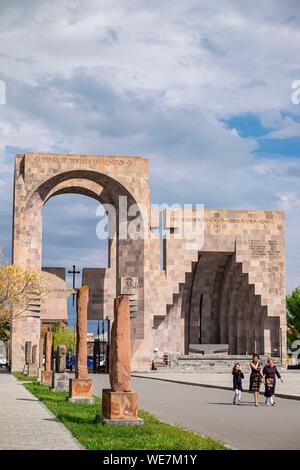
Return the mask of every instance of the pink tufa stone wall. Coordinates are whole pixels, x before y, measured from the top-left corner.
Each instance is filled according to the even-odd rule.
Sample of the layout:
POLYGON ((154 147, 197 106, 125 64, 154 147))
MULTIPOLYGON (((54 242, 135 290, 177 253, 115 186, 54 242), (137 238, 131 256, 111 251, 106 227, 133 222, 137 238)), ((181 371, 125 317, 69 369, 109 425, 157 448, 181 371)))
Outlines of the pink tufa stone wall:
MULTIPOLYGON (((161 270, 160 259, 161 247, 159 237, 153 236, 160 223, 157 210, 150 211, 150 196, 148 172, 148 161, 139 157, 112 157, 89 155, 75 155, 28 153, 16 156, 15 179, 13 261, 23 267, 32 266, 41 269, 42 207, 50 197, 65 193, 76 193, 88 195, 103 203, 117 204, 119 196, 128 196, 128 201, 144 205, 151 217, 144 221, 147 240, 111 240, 109 267, 103 274, 104 290, 107 302, 104 306, 110 319, 113 314, 112 297, 121 293, 123 278, 137 279, 137 287, 133 295, 135 310, 131 312, 130 332, 131 336, 132 370, 144 370, 150 367, 154 348, 158 348, 159 354, 166 352, 180 354, 189 353, 189 345, 200 340, 211 345, 215 340, 228 345, 229 351, 244 354, 255 349, 262 354, 280 354, 284 363, 286 338, 285 295, 284 216, 282 212, 269 211, 225 210, 205 209, 204 214, 195 210, 191 213, 193 219, 204 217, 204 243, 195 238, 192 249, 190 239, 175 240, 177 210, 167 211, 166 225, 172 233, 164 244, 164 266, 161 270), (199 327, 199 313, 201 309, 202 320, 199 327)), ((24 347, 26 340, 39 345, 40 318, 37 313, 27 312, 23 317, 14 321, 12 332, 12 370, 22 370, 24 366, 24 347)))

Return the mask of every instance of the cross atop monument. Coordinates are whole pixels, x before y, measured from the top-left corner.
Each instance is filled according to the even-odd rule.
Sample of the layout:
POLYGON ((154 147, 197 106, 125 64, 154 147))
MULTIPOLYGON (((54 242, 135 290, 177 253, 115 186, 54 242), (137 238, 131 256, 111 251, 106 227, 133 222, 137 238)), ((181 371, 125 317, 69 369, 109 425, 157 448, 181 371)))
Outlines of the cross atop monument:
MULTIPOLYGON (((73 265, 73 269, 72 271, 68 271, 68 273, 73 275, 73 290, 77 289, 76 288, 76 275, 81 273, 79 272, 81 271, 76 271, 76 267, 77 266, 73 265)), ((75 293, 73 293, 73 307, 75 304, 75 293)))

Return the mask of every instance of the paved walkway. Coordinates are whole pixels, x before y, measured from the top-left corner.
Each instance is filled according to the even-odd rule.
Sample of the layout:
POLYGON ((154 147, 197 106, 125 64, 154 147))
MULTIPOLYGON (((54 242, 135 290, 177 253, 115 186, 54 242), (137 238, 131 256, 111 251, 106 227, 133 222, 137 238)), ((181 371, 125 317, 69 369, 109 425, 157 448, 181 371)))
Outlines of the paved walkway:
POLYGON ((81 450, 80 445, 60 421, 37 399, 26 390, 22 383, 17 381, 12 375, 1 369, 0 372, 0 450, 81 450))
MULTIPOLYGON (((212 386, 213 388, 217 388, 231 390, 232 388, 232 377, 230 373, 183 373, 170 371, 161 372, 137 373, 132 374, 137 377, 141 377, 150 378, 169 381, 172 382, 192 384, 202 386, 212 386)), ((277 380, 276 391, 278 397, 300 399, 300 370, 290 370, 282 373, 284 384, 277 380)), ((243 382, 243 386, 244 390, 247 390, 249 386, 249 373, 245 373, 245 378, 243 382)), ((263 385, 260 390, 263 391, 263 385)))
MULTIPOLYGON (((261 406, 256 408, 253 403, 253 397, 249 394, 243 393, 241 406, 232 406, 233 393, 230 391, 192 386, 141 378, 132 378, 133 390, 138 393, 139 407, 154 414, 163 421, 180 425, 187 429, 193 430, 201 434, 208 435, 222 440, 235 448, 242 449, 300 449, 300 401, 294 400, 277 398, 275 407, 261 406)), ((109 387, 108 377, 104 375, 98 375, 90 374, 94 384, 94 394, 101 395, 101 389, 109 387)))

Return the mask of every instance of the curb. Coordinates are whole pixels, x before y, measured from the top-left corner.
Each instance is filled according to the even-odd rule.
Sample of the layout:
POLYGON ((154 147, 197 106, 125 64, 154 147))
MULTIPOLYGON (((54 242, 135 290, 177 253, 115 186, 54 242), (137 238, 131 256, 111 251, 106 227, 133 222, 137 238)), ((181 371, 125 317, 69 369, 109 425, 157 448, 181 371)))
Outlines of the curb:
MULTIPOLYGON (((169 379, 158 377, 143 376, 139 375, 132 374, 132 377, 138 378, 142 378, 151 380, 164 381, 162 382, 177 383, 183 385, 196 386, 204 388, 216 389, 221 390, 232 391, 232 387, 223 386, 219 385, 207 384, 203 384, 199 383, 176 380, 169 379)), ((300 401, 300 396, 294 395, 289 395, 280 393, 276 393, 276 397, 284 399, 287 399, 300 401)), ((243 393, 253 394, 247 390, 243 390, 243 393)), ((260 395, 264 395, 264 393, 260 391, 260 395)))

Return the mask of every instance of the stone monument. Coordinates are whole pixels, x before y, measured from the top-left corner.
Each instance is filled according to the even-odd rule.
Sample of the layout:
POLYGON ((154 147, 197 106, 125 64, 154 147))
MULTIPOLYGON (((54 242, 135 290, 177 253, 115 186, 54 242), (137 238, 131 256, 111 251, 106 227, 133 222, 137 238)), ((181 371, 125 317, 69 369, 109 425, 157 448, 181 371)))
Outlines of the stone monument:
POLYGON ((31 362, 31 353, 32 355, 31 348, 31 341, 26 341, 25 344, 25 362, 24 373, 29 375, 29 366, 31 362))
POLYGON ((37 374, 38 365, 37 360, 37 346, 35 343, 32 347, 31 354, 31 361, 28 365, 28 375, 32 376, 36 376, 37 374))
POLYGON ((51 331, 47 331, 45 335, 45 361, 44 370, 42 370, 41 377, 41 382, 43 385, 52 386, 52 377, 53 373, 52 368, 53 361, 52 357, 53 341, 53 332, 51 331))
POLYGON ((102 395, 102 415, 106 424, 134 424, 138 425, 143 424, 143 420, 138 417, 138 407, 137 394, 131 390, 131 349, 130 326, 130 306, 129 297, 125 295, 121 295, 115 299, 114 306, 114 321, 112 326, 111 337, 110 360, 109 366, 110 372, 110 381, 111 389, 104 389, 102 395))
POLYGON ((95 400, 92 395, 92 380, 88 377, 87 360, 87 314, 89 298, 89 286, 83 286, 78 290, 77 297, 77 310, 76 333, 76 356, 75 379, 69 379, 69 400, 72 402, 94 404, 95 400))
POLYGON ((69 375, 66 371, 66 360, 67 350, 65 345, 59 345, 57 349, 56 360, 56 369, 53 374, 52 389, 55 391, 65 391, 65 392, 69 391, 69 375))
POLYGON ((39 347, 38 362, 38 366, 37 373, 38 381, 41 382, 42 371, 44 370, 44 366, 43 362, 44 356, 45 335, 41 335, 40 338, 39 343, 39 347))
POLYGON ((27 365, 31 363, 31 341, 26 341, 25 346, 25 364, 27 365))

